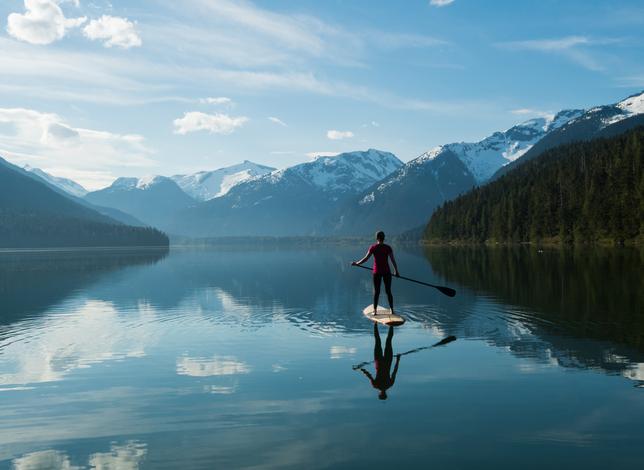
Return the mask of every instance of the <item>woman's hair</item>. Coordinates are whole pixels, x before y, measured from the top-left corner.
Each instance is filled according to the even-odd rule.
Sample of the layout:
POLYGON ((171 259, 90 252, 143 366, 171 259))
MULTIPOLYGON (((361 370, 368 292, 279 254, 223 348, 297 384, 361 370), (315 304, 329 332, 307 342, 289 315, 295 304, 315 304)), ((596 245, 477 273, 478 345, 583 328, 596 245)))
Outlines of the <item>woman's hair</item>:
POLYGON ((385 233, 382 231, 378 231, 376 234, 376 239, 379 240, 384 241, 385 237, 385 233))

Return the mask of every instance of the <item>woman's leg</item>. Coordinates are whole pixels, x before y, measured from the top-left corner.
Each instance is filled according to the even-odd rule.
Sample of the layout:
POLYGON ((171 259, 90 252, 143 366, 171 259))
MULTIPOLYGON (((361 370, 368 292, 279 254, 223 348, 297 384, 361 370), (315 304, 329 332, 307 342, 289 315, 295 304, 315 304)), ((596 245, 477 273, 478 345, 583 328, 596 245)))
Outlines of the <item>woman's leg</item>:
POLYGON ((374 293, 373 300, 374 314, 376 314, 377 310, 380 292, 382 275, 378 274, 373 274, 373 281, 374 293))
POLYGON ((383 275, 386 293, 388 298, 389 305, 392 312, 393 313, 394 306, 393 297, 391 290, 392 275, 390 274, 383 275))

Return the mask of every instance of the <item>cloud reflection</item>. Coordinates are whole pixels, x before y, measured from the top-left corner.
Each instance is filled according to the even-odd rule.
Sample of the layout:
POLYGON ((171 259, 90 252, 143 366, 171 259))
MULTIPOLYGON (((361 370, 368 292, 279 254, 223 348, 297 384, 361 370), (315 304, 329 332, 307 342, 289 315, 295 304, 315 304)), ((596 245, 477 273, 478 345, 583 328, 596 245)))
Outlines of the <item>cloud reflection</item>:
POLYGON ((220 376, 246 374, 252 370, 249 365, 239 360, 233 356, 214 356, 210 358, 189 357, 185 356, 178 359, 176 367, 177 374, 198 377, 220 376))
POLYGON ((153 341, 150 331, 132 327, 131 322, 146 323, 156 314, 147 306, 143 305, 126 317, 120 314, 112 303, 98 300, 87 300, 74 310, 73 314, 56 314, 39 320, 36 324, 30 320, 16 326, 16 340, 0 348, 0 369, 7 372, 0 374, 0 386, 49 382, 62 380, 67 374, 74 370, 89 367, 93 364, 111 360, 145 356, 145 347, 153 341))
MULTIPOLYGON (((145 443, 134 441, 130 441, 122 445, 112 444, 109 452, 100 452, 91 454, 88 461, 88 468, 99 470, 115 469, 122 470, 137 470, 147 453, 147 447, 145 443)), ((64 452, 51 449, 42 451, 28 453, 18 458, 14 459, 12 463, 15 470, 51 469, 62 470, 80 470, 86 468, 86 466, 77 466, 72 464, 69 456, 64 452)))

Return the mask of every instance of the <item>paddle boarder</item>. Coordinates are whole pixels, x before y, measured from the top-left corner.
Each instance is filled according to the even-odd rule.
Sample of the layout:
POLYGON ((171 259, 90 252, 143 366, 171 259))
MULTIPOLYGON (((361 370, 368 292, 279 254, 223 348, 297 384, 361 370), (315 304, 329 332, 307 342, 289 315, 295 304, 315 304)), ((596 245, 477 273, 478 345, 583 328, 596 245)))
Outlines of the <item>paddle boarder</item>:
POLYGON ((392 248, 388 245, 384 243, 385 235, 383 231, 376 232, 376 243, 369 247, 367 254, 360 260, 351 264, 354 265, 360 265, 366 262, 372 255, 374 257, 373 272, 373 283, 374 289, 373 304, 374 314, 377 314, 377 310, 382 280, 384 281, 385 289, 392 315, 394 312, 394 307, 393 296, 391 290, 391 284, 392 276, 389 263, 390 258, 394 269, 394 276, 399 277, 399 272, 392 248))
POLYGON ((390 374, 393 357, 392 341, 395 328, 390 325, 386 341, 384 353, 383 352, 377 323, 374 323, 374 335, 375 339, 374 356, 376 375, 375 379, 365 368, 360 367, 360 371, 370 380, 372 387, 380 391, 378 398, 382 400, 387 400, 387 395, 386 391, 394 385, 400 361, 400 354, 397 354, 393 372, 390 374))

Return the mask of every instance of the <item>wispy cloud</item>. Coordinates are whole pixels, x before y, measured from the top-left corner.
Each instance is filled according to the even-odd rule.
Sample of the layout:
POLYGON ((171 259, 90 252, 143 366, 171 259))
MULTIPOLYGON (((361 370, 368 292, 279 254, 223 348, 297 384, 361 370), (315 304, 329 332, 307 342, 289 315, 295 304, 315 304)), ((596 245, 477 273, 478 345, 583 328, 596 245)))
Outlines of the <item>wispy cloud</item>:
POLYGON ((284 127, 288 127, 286 123, 280 119, 276 117, 270 116, 272 117, 268 117, 268 120, 284 127))
POLYGON ((451 4, 455 1, 453 0, 430 0, 430 5, 438 7, 443 7, 451 4))
POLYGON ((326 134, 328 139, 333 140, 341 140, 350 138, 354 137, 354 132, 350 131, 328 130, 326 134))
POLYGON ((502 48, 518 51, 533 51, 558 54, 589 70, 596 71, 600 71, 604 70, 603 64, 592 55, 589 50, 591 47, 608 45, 620 42, 622 40, 614 38, 604 39, 593 38, 585 36, 567 36, 559 38, 513 41, 498 43, 497 45, 502 48))
POLYGON ((548 117, 552 116, 552 112, 543 111, 529 108, 519 108, 510 111, 512 114, 520 116, 529 116, 548 117))
POLYGON ((225 135, 233 133, 237 129, 241 127, 248 122, 248 118, 243 116, 237 117, 233 117, 222 113, 210 114, 194 111, 190 112, 186 112, 182 118, 175 119, 173 122, 175 128, 174 133, 184 135, 190 133, 200 131, 207 131, 211 133, 225 135))
POLYGON ((200 103, 215 105, 225 105, 229 106, 233 104, 233 102, 230 98, 226 97, 207 97, 205 98, 200 99, 200 103))

